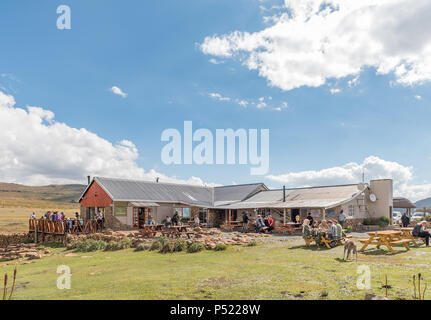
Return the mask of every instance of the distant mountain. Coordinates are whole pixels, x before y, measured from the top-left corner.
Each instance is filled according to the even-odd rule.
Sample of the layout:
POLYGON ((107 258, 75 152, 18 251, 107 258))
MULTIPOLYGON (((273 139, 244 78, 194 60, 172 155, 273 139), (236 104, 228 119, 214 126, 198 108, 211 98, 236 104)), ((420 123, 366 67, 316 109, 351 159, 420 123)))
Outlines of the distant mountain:
POLYGON ((6 183, 0 183, 0 198, 12 198, 31 199, 48 201, 63 202, 77 202, 80 196, 86 188, 86 185, 73 184, 67 185, 60 185, 38 186, 27 186, 18 184, 6 183))
POLYGON ((421 208, 425 207, 430 208, 431 208, 431 197, 429 198, 428 198, 421 200, 417 201, 415 204, 418 209, 421 208))

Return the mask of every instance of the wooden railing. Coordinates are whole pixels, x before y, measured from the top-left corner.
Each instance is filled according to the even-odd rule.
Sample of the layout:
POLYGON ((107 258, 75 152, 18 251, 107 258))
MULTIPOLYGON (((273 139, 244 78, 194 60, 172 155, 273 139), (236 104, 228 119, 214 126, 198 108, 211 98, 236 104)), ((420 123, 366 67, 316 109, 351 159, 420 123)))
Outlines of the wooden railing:
POLYGON ((67 233, 71 233, 75 234, 82 233, 95 233, 103 230, 103 226, 99 221, 95 220, 88 220, 84 222, 83 220, 73 220, 70 229, 66 221, 50 221, 45 219, 41 219, 35 220, 31 219, 29 222, 29 233, 35 233, 35 232, 43 234, 60 235, 64 235, 67 233))

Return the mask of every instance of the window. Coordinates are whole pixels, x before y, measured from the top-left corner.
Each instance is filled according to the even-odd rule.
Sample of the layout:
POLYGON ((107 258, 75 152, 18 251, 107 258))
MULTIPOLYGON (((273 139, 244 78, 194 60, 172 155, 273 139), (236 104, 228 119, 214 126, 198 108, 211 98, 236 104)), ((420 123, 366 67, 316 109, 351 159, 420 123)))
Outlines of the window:
POLYGON ((347 216, 350 217, 354 217, 355 213, 355 206, 353 205, 349 205, 348 208, 347 216))
POLYGON ((183 208, 182 217, 185 218, 190 218, 191 214, 191 212, 190 208, 183 208))
POLYGON ((132 215, 133 220, 132 223, 133 227, 138 228, 139 219, 138 218, 138 209, 139 208, 135 207, 133 209, 133 217, 132 215))

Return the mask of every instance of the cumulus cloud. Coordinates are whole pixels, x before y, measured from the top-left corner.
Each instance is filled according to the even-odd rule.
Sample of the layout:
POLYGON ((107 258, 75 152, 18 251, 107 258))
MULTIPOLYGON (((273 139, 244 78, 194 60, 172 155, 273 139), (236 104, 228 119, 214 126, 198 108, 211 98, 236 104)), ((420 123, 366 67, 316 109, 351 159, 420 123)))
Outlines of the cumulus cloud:
POLYGON ((115 86, 114 85, 111 89, 110 87, 110 91, 115 94, 121 96, 122 98, 126 98, 127 96, 127 94, 122 91, 119 87, 115 86))
POLYGON ((270 26, 258 32, 234 31, 228 34, 207 36, 200 46, 201 51, 206 54, 223 58, 236 58, 251 70, 258 70, 259 75, 267 79, 270 85, 289 90, 303 86, 316 87, 323 85, 327 80, 356 76, 366 67, 374 67, 379 74, 394 74, 398 83, 404 85, 420 84, 431 80, 431 33, 427 31, 431 29, 431 2, 426 0, 286 0, 270 26))
POLYGON ((341 166, 324 169, 317 171, 312 170, 308 171, 295 172, 279 175, 267 175, 268 179, 276 182, 285 184, 292 187, 328 185, 347 184, 353 184, 362 181, 362 175, 364 172, 366 180, 391 178, 394 182, 394 194, 400 196, 404 196, 409 198, 414 201, 431 196, 431 184, 412 184, 413 174, 413 168, 402 165, 396 162, 387 161, 375 156, 369 156, 361 163, 352 162, 341 166))
POLYGON ((16 108, 14 96, 7 95, 0 91, 0 181, 36 185, 70 183, 84 183, 86 175, 151 180, 159 177, 161 182, 189 183, 203 186, 204 182, 200 178, 192 177, 187 180, 183 180, 167 176, 154 170, 146 171, 138 165, 139 151, 131 141, 123 140, 114 144, 87 130, 73 128, 64 123, 55 121, 54 112, 38 107, 16 108))
POLYGON ((223 96, 219 93, 209 93, 209 96, 214 99, 221 101, 230 101, 231 99, 229 97, 225 97, 223 96))
POLYGON ((415 95, 415 99, 418 100, 422 100, 422 96, 418 95, 415 95))

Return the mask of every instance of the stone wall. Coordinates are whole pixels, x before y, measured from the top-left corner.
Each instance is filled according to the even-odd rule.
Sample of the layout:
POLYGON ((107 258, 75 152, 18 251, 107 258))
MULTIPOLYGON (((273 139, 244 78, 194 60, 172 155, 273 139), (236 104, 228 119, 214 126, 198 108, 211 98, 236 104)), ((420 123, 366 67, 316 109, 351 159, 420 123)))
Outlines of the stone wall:
POLYGON ((133 230, 133 228, 132 227, 122 223, 113 215, 113 208, 110 206, 104 208, 104 216, 105 220, 104 227, 107 229, 111 229, 115 231, 122 231, 133 230))
POLYGON ((5 248, 11 245, 15 245, 24 243, 29 241, 31 239, 30 238, 29 234, 25 233, 23 233, 21 234, 1 235, 0 236, 0 248, 5 248))

